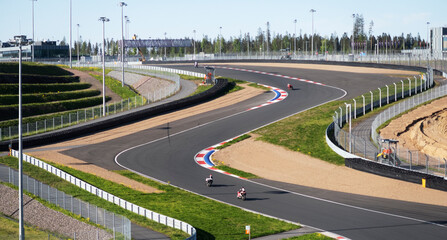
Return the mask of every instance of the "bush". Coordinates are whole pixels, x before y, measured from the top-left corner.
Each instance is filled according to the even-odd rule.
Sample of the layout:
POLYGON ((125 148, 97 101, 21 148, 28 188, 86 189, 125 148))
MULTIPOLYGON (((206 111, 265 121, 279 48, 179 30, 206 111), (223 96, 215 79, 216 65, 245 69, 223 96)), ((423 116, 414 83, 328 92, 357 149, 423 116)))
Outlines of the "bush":
MULTIPOLYGON (((54 76, 36 75, 22 74, 22 84, 25 83, 35 84, 38 83, 65 83, 80 82, 79 77, 80 76, 54 76)), ((2 73, 4 74, 0 74, 0 84, 11 83, 15 83, 17 84, 19 80, 19 77, 17 73, 2 73)))
MULTIPOLYGON (((38 115, 57 112, 66 111, 70 110, 83 108, 90 107, 102 104, 102 96, 97 97, 90 97, 81 99, 73 100, 69 100, 54 102, 47 103, 29 104, 22 105, 22 117, 38 115)), ((0 106, 0 121, 14 119, 18 117, 18 105, 11 105, 9 106, 0 106)), ((106 101, 110 100, 110 97, 106 97, 106 101)))
MULTIPOLYGON (((22 84, 22 94, 31 93, 41 93, 58 92, 73 91, 91 88, 91 84, 87 83, 70 83, 68 84, 22 84)), ((13 95, 18 93, 19 84, 0 84, 0 93, 5 94, 13 95)))
MULTIPOLYGON (((78 90, 80 91, 61 92, 55 93, 33 94, 26 94, 22 95, 22 104, 36 103, 40 103, 58 101, 83 98, 96 96, 102 93, 98 90, 78 90)), ((0 105, 18 105, 18 95, 0 95, 0 105)))
MULTIPOLYGON (((73 75, 72 73, 64 69, 57 66, 38 63, 36 63, 22 62, 22 74, 48 75, 55 76, 73 75)), ((13 63, 7 62, 9 63, 0 63, 0 73, 18 73, 19 64, 17 63, 13 63)))

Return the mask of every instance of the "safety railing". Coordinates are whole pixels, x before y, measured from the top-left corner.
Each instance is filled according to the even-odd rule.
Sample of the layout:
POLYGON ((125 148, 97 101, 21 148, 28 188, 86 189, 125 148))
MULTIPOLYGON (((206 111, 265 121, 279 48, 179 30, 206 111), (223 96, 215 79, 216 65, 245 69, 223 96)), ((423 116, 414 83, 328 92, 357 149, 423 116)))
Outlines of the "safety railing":
MULTIPOLYGON (((27 162, 43 169, 91 193, 95 195, 119 206, 127 210, 159 223, 173 228, 178 229, 192 236, 186 239, 189 240, 196 240, 196 229, 189 224, 184 222, 149 210, 127 201, 114 195, 107 192, 80 179, 57 168, 40 160, 25 154, 22 154, 23 161, 27 162)), ((15 150, 11 150, 11 155, 15 157, 19 157, 19 152, 15 150)))
POLYGON ((352 157, 354 156, 387 164, 412 170, 434 175, 443 175, 447 178, 447 161, 443 158, 430 156, 422 153, 416 150, 411 150, 397 144, 397 148, 393 149, 399 162, 396 166, 396 162, 377 157, 381 152, 379 148, 382 140, 376 130, 377 128, 390 119, 421 104, 447 95, 447 85, 442 85, 435 88, 429 88, 433 86, 433 69, 429 68, 427 72, 422 79, 427 79, 423 82, 415 81, 410 89, 404 93, 402 88, 402 93, 391 96, 388 95, 384 98, 380 97, 378 102, 371 101, 368 107, 360 104, 360 108, 354 107, 352 110, 352 104, 345 103, 345 116, 342 112, 344 108, 340 107, 340 112, 335 112, 333 119, 334 121, 330 128, 334 131, 333 139, 338 146, 342 148, 345 152, 340 154, 346 157, 352 157), (368 136, 359 136, 352 133, 351 130, 343 130, 343 125, 349 124, 353 118, 363 115, 367 112, 372 111, 376 108, 381 107, 403 98, 407 100, 402 100, 396 103, 379 113, 377 115, 371 123, 371 129, 370 136, 376 145, 372 144, 368 136))
MULTIPOLYGON (((26 175, 23 175, 23 189, 28 192, 38 197, 84 218, 91 222, 102 226, 112 231, 112 234, 106 234, 98 231, 94 232, 88 231, 83 231, 83 229, 74 229, 71 233, 75 239, 96 239, 98 236, 98 239, 131 239, 131 221, 125 217, 106 210, 81 200, 49 186, 26 175)), ((0 165, 0 181, 6 182, 18 186, 19 184, 19 173, 15 170, 9 167, 0 165)))
MULTIPOLYGON (((119 102, 110 103, 106 105, 106 116, 126 111, 156 102, 171 96, 180 90, 180 74, 203 78, 205 74, 187 71, 154 66, 130 65, 125 69, 128 71, 156 76, 163 79, 167 79, 174 82, 174 84, 165 88, 153 92, 149 92, 144 96, 140 95, 133 98, 124 99, 119 102)), ((59 129, 86 122, 103 117, 103 106, 96 106, 94 107, 71 111, 64 114, 57 114, 42 120, 31 122, 22 123, 22 132, 24 136, 27 136, 52 131, 59 129)), ((9 126, 0 127, 0 141, 9 140, 17 138, 19 130, 18 125, 11 125, 9 126)), ((116 67, 114 63, 109 63, 110 67, 112 68, 116 67)), ((84 66, 92 66, 91 64, 84 66)))

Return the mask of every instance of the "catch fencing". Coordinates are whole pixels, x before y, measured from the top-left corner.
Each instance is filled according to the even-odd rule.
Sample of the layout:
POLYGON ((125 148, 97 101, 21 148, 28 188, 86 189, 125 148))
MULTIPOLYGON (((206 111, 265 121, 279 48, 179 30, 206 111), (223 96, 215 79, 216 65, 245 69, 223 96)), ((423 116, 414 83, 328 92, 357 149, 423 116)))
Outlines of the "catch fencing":
MULTIPOLYGON (((113 235, 113 239, 131 239, 131 221, 125 217, 106 210, 81 200, 49 186, 26 175, 23 175, 23 189, 28 192, 33 194, 49 202, 84 218, 89 220, 91 222, 102 226, 112 231, 113 235)), ((6 166, 0 166, 0 181, 6 182, 18 186, 19 184, 19 174, 17 171, 6 166)), ((99 232, 87 232, 80 229, 73 229, 72 236, 76 239, 99 239, 100 235, 99 232)), ((101 235, 101 239, 106 236, 101 235)))
MULTIPOLYGON (((154 212, 127 201, 107 192, 102 190, 97 187, 92 185, 57 168, 40 160, 22 153, 23 161, 27 162, 43 169, 51 173, 56 175, 61 178, 99 197, 117 205, 127 210, 151 220, 155 221, 159 223, 173 228, 178 229, 190 235, 191 236, 185 240, 196 240, 196 229, 189 224, 179 220, 154 212)), ((11 150, 12 156, 17 157, 19 156, 19 152, 15 150, 11 150)))
MULTIPOLYGON (((155 76, 163 79, 167 79, 175 83, 172 85, 147 94, 146 96, 139 95, 128 99, 124 99, 119 102, 110 103, 106 105, 106 116, 127 111, 147 105, 161 100, 173 95, 180 90, 180 74, 203 78, 205 75, 201 73, 153 66, 130 65, 125 69, 128 71, 155 76)), ((51 131, 90 121, 99 118, 103 117, 103 106, 96 106, 94 107, 71 111, 64 114, 56 114, 56 116, 37 121, 22 123, 22 133, 24 136, 28 136, 51 131)), ((19 129, 18 125, 9 125, 11 126, 0 127, 0 141, 18 139, 19 129)), ((112 63, 110 63, 110 68, 118 68, 112 63)), ((89 64, 90 65, 82 65, 82 67, 90 66, 97 66, 89 64)))
MULTIPOLYGON (((334 114, 333 121, 334 139, 339 147, 341 147, 350 154, 367 159, 411 170, 433 175, 447 177, 447 160, 444 158, 430 156, 413 149, 408 149, 399 144, 392 151, 400 162, 393 162, 377 157, 381 150, 380 148, 382 139, 376 130, 385 122, 402 113, 427 102, 447 95, 447 85, 442 85, 438 87, 429 89, 421 86, 433 87, 433 72, 430 67, 425 77, 430 84, 413 85, 413 88, 408 91, 407 95, 403 94, 399 96, 391 97, 391 102, 389 96, 380 99, 380 104, 383 106, 400 98, 408 98, 394 104, 376 115, 372 122, 364 123, 371 125, 364 128, 370 130, 369 134, 355 135, 349 130, 343 130, 343 125, 349 124, 352 119, 365 113, 365 106, 351 109, 352 105, 345 103, 346 109, 344 116, 342 112, 334 114), (374 145, 370 142, 369 136, 374 141, 374 145)), ((366 110, 369 111, 374 111, 374 104, 370 103, 366 110)))

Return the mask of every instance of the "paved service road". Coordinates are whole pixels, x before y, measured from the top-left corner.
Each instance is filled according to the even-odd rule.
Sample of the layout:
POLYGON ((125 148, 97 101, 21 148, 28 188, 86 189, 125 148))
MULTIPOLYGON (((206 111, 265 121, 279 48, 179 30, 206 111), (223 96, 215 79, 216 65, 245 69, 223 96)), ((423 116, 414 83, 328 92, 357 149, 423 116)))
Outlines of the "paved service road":
MULTIPOLYGON (((255 211, 333 232, 352 239, 445 239, 447 235, 447 208, 375 198, 309 188, 265 180, 247 181, 220 174, 214 174, 216 187, 207 188, 203 181, 210 171, 197 165, 194 161, 193 156, 202 149, 308 108, 342 97, 350 98, 384 85, 385 82, 400 80, 374 74, 362 74, 281 68, 249 67, 251 69, 302 78, 346 89, 348 94, 340 89, 301 82, 293 82, 295 90, 287 90, 289 95, 284 101, 250 111, 243 111, 272 97, 272 94, 266 94, 234 106, 217 110, 198 116, 170 123, 169 127, 163 126, 104 143, 86 146, 65 151, 66 154, 80 157, 91 162, 111 169, 115 168, 110 157, 114 154, 134 146, 117 157, 117 163, 146 175, 212 198, 255 211), (238 201, 235 197, 236 192, 242 185, 247 189, 247 202, 238 201), (106 153, 101 149, 108 149, 107 157, 97 155, 106 153), (99 162, 94 159, 107 159, 99 162)), ((216 69, 218 75, 266 84, 286 90, 287 83, 292 81, 283 78, 233 70, 216 69)), ((192 66, 174 66, 192 71, 192 66)))

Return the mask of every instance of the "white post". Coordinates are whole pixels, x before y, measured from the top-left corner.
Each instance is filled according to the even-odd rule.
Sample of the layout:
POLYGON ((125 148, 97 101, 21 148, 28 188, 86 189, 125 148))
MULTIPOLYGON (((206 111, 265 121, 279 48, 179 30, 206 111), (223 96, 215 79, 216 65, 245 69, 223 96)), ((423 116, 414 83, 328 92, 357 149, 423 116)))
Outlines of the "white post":
POLYGON ((396 83, 393 83, 395 88, 395 103, 397 100, 397 87, 396 83))
POLYGON ((403 100, 404 96, 404 81, 402 80, 400 80, 402 84, 402 95, 401 97, 403 100))
POLYGON ((343 126, 342 121, 342 109, 343 108, 339 107, 340 111, 340 128, 343 126))
POLYGON ((363 115, 365 115, 365 97, 366 96, 362 95, 363 103, 363 115))
POLYGON ((415 94, 417 94, 417 79, 415 75, 414 78, 414 84, 415 90, 415 94))
POLYGON ((382 89, 378 88, 379 92, 379 107, 382 107, 381 100, 381 90, 382 89))
POLYGON ((386 85, 387 91, 387 104, 389 104, 389 87, 390 86, 386 85))
POLYGON ((410 78, 407 78, 409 82, 409 96, 411 96, 411 82, 410 78))
POLYGON ((374 92, 370 91, 371 95, 371 104, 370 102, 371 107, 371 111, 373 111, 373 104, 374 106, 373 101, 373 93, 374 92))

